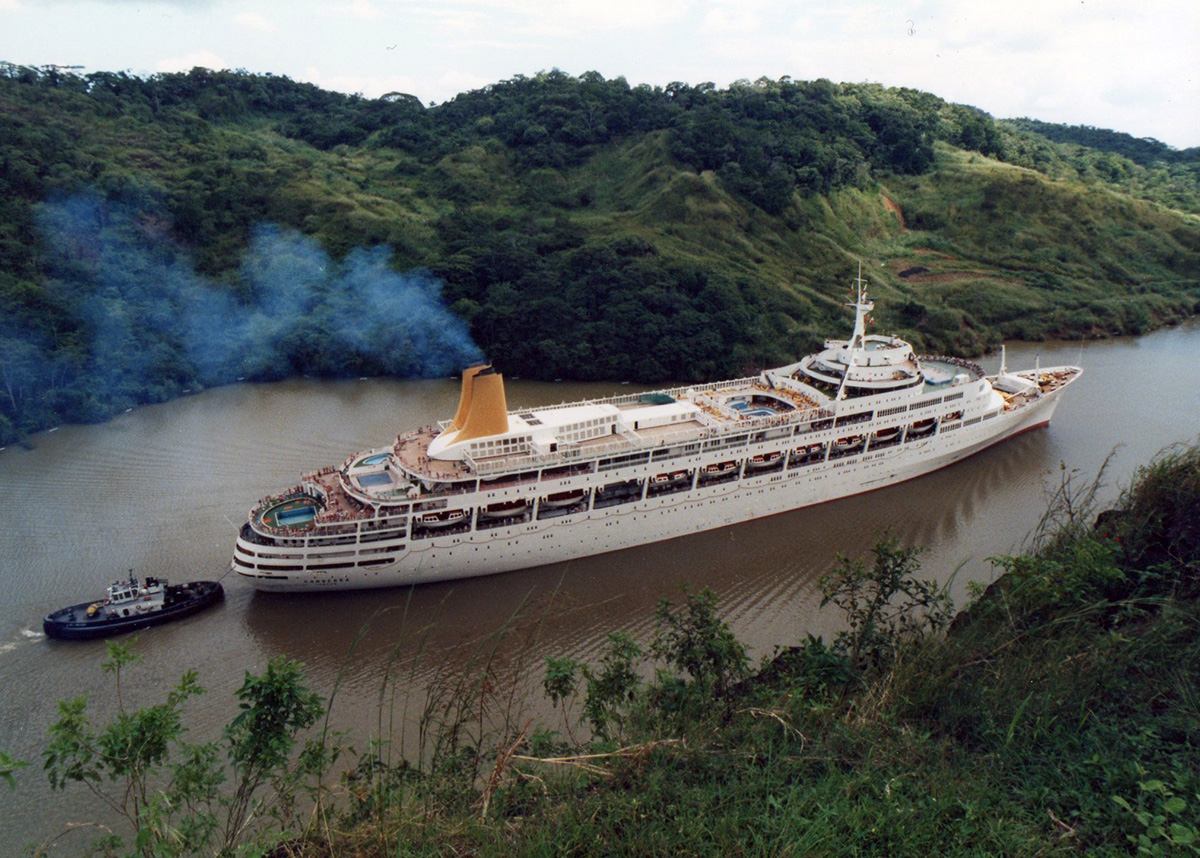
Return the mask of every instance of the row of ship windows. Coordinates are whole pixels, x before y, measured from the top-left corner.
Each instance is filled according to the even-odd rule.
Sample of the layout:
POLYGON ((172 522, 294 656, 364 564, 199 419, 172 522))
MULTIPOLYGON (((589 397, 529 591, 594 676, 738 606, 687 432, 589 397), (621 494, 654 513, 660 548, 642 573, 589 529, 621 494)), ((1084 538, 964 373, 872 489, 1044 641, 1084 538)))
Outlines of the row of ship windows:
MULTIPOLYGON (((643 500, 737 480, 743 476, 742 468, 738 467, 725 474, 701 474, 698 482, 694 484, 690 474, 688 479, 672 485, 659 486, 647 485, 645 480, 632 480, 599 486, 594 489, 594 501, 589 508, 596 509, 639 502, 643 500)), ((577 505, 560 510, 556 509, 545 515, 539 508, 537 519, 564 517, 585 512, 589 507, 588 498, 585 494, 577 505)), ((843 453, 831 452, 828 461, 833 463, 837 457, 844 459, 833 465, 837 469, 858 461, 861 450, 856 453, 843 453)), ((812 460, 805 456, 793 457, 788 464, 788 469, 825 461, 823 448, 820 457, 812 460)), ((893 447, 900 443, 900 439, 873 442, 873 447, 884 448, 893 447)), ((777 463, 771 466, 760 475, 783 469, 785 458, 781 457, 777 463)), ((509 524, 525 524, 531 519, 527 515, 509 524)), ((472 525, 468 522, 463 525, 463 532, 471 530, 472 525)), ((783 480, 781 475, 770 478, 772 482, 783 480)), ((958 428, 963 424, 955 423, 946 428, 958 428)), ((750 478, 751 472, 746 470, 743 475, 750 478)), ((943 420, 950 421, 950 416, 943 416, 943 420)), ((980 418, 975 418, 974 422, 979 422, 980 418)), ((499 523, 492 526, 503 526, 499 523)))
MULTIPOLYGON (((703 446, 707 449, 731 447, 748 443, 761 444, 769 439, 788 434, 786 428, 782 431, 758 433, 752 440, 749 435, 744 434, 706 441, 703 446)), ((636 453, 600 460, 598 464, 601 472, 618 468, 646 464, 648 453, 636 453)), ((685 456, 696 455, 699 444, 689 444, 681 447, 669 448, 656 451, 649 458, 656 462, 685 456)), ((839 418, 839 421, 849 424, 862 422, 875 416, 873 412, 864 412, 839 418)), ((446 506, 446 500, 440 500, 435 502, 417 505, 415 509, 420 510, 426 507, 439 509, 446 506)), ((946 401, 961 398, 962 394, 958 393, 946 397, 946 401)), ((954 419, 954 415, 942 415, 941 420, 948 422, 954 419)), ((967 421, 967 425, 979 422, 982 417, 967 421)), ((886 411, 880 411, 879 416, 885 416, 886 411)), ((728 476, 736 479, 737 473, 728 476)), ((899 439, 888 444, 898 443, 899 439)), ((907 406, 899 408, 903 411, 907 406)))
MULTIPOLYGON (((304 565, 282 565, 261 563, 252 567, 264 571, 275 572, 298 571, 320 571, 337 569, 369 567, 393 563, 396 557, 384 557, 370 560, 365 560, 357 562, 308 564, 304 565)), ((402 549, 403 545, 398 547, 402 549)))
POLYGON ((509 451, 515 448, 527 447, 531 443, 532 435, 525 435, 517 437, 475 442, 470 445, 470 451, 474 454, 493 455, 499 452, 509 451))
MULTIPOLYGON (((609 417, 605 418, 597 418, 566 425, 562 427, 560 431, 566 433, 591 430, 604 426, 606 430, 608 426, 615 423, 615 417, 609 417)), ((605 431, 600 434, 606 434, 605 431)))
MULTIPOLYGON (((353 551, 324 552, 307 555, 307 559, 316 559, 340 557, 353 557, 356 553, 362 556, 394 551, 404 546, 389 546, 381 548, 364 548, 357 552, 353 551)), ((284 559, 305 559, 306 555, 302 554, 257 553, 247 549, 238 547, 239 553, 251 557, 268 557, 284 559)))
MULTIPOLYGON (((874 417, 884 417, 910 410, 917 410, 964 398, 962 391, 909 406, 901 406, 880 410, 877 415, 870 411, 839 417, 837 423, 841 425, 868 421, 874 417)), ((787 426, 762 434, 752 441, 747 433, 706 440, 703 445, 705 449, 728 448, 790 435, 792 427, 787 426)), ((651 455, 647 452, 638 452, 599 460, 595 464, 596 470, 605 471, 645 463, 651 455)), ((682 448, 653 451, 653 459, 657 461, 694 454, 696 444, 689 444, 682 448)), ((813 424, 795 427, 797 435, 819 430, 813 424)), ((508 446, 514 439, 504 439, 500 441, 480 442, 489 445, 500 444, 508 446)), ((432 508, 427 504, 417 504, 413 511, 419 511, 427 507, 432 508)))

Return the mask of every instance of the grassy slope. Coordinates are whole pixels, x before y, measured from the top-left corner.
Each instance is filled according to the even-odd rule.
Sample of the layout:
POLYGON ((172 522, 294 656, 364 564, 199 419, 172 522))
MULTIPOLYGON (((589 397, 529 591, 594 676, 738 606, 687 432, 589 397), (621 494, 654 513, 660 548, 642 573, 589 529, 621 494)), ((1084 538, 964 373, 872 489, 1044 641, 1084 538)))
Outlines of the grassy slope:
POLYGON ((298 854, 647 855, 932 855, 1193 854, 1200 823, 1200 480, 1200 448, 1172 451, 1141 472, 1135 486, 1093 528, 1085 494, 1066 489, 1036 553, 1004 561, 1009 572, 955 622, 949 634, 898 644, 893 656, 846 672, 835 651, 812 644, 788 651, 767 665, 731 700, 712 700, 682 717, 659 688, 634 706, 621 741, 588 749, 550 746, 542 736, 539 753, 559 762, 502 761, 460 792, 438 792, 436 772, 392 783, 384 811, 353 813, 332 840, 319 833, 292 844, 298 854), (485 813, 480 813, 480 786, 496 786, 485 813))
POLYGON ((843 190, 826 197, 798 199, 796 210, 776 219, 724 191, 715 176, 676 170, 652 139, 592 161, 564 184, 596 188, 596 203, 580 222, 599 235, 632 231, 654 244, 661 254, 695 261, 709 269, 752 279, 796 298, 791 326, 816 336, 822 324, 837 326, 846 271, 860 259, 881 300, 878 322, 933 346, 976 354, 1002 337, 1035 338, 1143 332, 1196 311, 1200 295, 1199 218, 1097 188, 1051 180, 1038 173, 939 145, 937 169, 920 177, 891 177, 871 191, 843 190), (899 276, 915 266, 927 269, 917 275, 899 276))
MULTIPOLYGON (((1200 304, 1200 217, 1118 194, 1098 179, 1063 181, 938 143, 933 170, 917 176, 863 173, 860 184, 823 195, 796 195, 774 216, 730 190, 717 172, 696 173, 671 158, 668 131, 653 131, 578 150, 575 166, 530 168, 524 151, 476 136, 435 162, 379 144, 387 128, 359 145, 320 150, 282 134, 287 115, 205 121, 195 114, 96 101, 77 93, 12 85, 15 97, 0 118, 15 156, 1 166, 16 188, 34 172, 50 197, 88 187, 139 212, 133 233, 174 238, 210 284, 244 298, 252 291, 239 267, 256 226, 269 222, 301 231, 339 259, 356 248, 390 244, 397 269, 429 268, 444 281, 448 302, 470 322, 476 342, 500 368, 529 377, 601 377, 648 381, 719 378, 793 360, 847 327, 844 302, 859 261, 878 300, 877 329, 906 336, 922 351, 977 355, 1007 338, 1081 337, 1143 332, 1195 312, 1200 304), (36 168, 21 158, 27 152, 48 153, 36 168)), ((82 309, 43 276, 52 261, 74 273, 74 261, 59 259, 62 241, 38 242, 30 200, 14 197, 0 204, 1 295, 12 315, 11 331, 36 328, 31 375, 0 419, 0 437, 11 438, 65 420, 102 419, 114 410, 249 375, 246 367, 230 367, 225 377, 199 377, 197 368, 169 342, 140 344, 133 350, 163 356, 149 383, 123 365, 107 368, 123 384, 120 398, 92 397, 96 384, 82 367, 96 366, 82 309)), ((284 354, 271 365, 302 367, 305 354, 284 354)), ((321 355, 323 366, 339 366, 338 355, 321 355)))
MULTIPOLYGON (((794 208, 775 218, 725 190, 717 176, 683 170, 668 157, 664 131, 601 150, 579 167, 518 172, 498 140, 456 152, 430 166, 396 150, 369 145, 321 151, 274 133, 269 119, 217 125, 185 113, 150 122, 133 115, 107 115, 74 94, 43 89, 12 118, 71 144, 77 167, 96 170, 109 186, 129 181, 173 198, 194 190, 210 209, 221 203, 212 173, 230 174, 233 189, 258 195, 257 215, 316 236, 337 257, 355 247, 384 242, 396 247, 399 268, 444 262, 437 221, 462 206, 543 224, 564 216, 592 239, 633 233, 647 239, 664 255, 825 303, 845 292, 844 274, 860 258, 885 297, 896 295, 921 303, 935 318, 914 324, 883 306, 879 315, 900 329, 974 350, 998 337, 1139 331, 1194 310, 1200 300, 1200 218, 1120 195, 1099 185, 1051 181, 1041 174, 938 144, 936 169, 921 176, 884 176, 876 187, 794 199, 794 208), (1016 321, 1021 309, 1057 308, 1052 325, 1034 330, 1016 321), (936 327, 954 320, 978 333, 967 339, 936 327), (931 269, 931 274, 910 279, 896 276, 917 264, 931 269), (885 196, 899 205, 905 226, 886 208, 885 196), (995 296, 973 316, 981 290, 995 296)), ((225 231, 204 254, 201 267, 227 275, 253 224, 243 217, 216 225, 225 231)), ((821 327, 829 318, 792 318, 797 327, 821 327)))

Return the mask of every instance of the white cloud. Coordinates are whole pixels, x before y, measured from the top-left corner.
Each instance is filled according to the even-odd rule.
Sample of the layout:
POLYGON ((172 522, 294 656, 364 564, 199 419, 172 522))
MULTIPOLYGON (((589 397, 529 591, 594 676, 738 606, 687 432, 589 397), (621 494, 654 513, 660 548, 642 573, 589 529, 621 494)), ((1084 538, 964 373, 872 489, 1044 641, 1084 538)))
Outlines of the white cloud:
POLYGON ((236 14, 234 18, 235 23, 244 28, 264 32, 274 32, 276 29, 275 24, 260 14, 255 12, 244 12, 236 14))
POLYGON ((612 31, 643 31, 675 24, 694 14, 695 0, 559 0, 549 3, 544 0, 468 0, 461 2, 450 1, 442 5, 423 7, 427 13, 437 11, 445 20, 475 23, 481 22, 492 30, 507 28, 543 35, 584 38, 602 32, 606 35, 612 31))
POLYGON ((376 98, 386 93, 395 91, 413 93, 416 82, 410 75, 387 75, 381 76, 325 74, 319 68, 310 66, 305 71, 304 79, 322 88, 341 92, 361 94, 368 98, 376 98))
POLYGON ((368 0, 353 0, 348 4, 343 4, 330 7, 329 12, 338 17, 354 18, 360 20, 373 21, 385 19, 387 15, 368 0))
POLYGON ((664 27, 678 22, 690 13, 692 4, 686 0, 602 0, 566 0, 546 5, 535 4, 534 17, 545 16, 548 20, 582 33, 597 29, 614 30, 647 30, 664 27))
POLYGON ((481 9, 466 9, 445 4, 433 7, 417 7, 407 10, 415 18, 422 19, 436 27, 438 32, 452 37, 459 34, 473 34, 477 32, 500 29, 493 26, 489 12, 481 9))
POLYGON ((421 91, 431 93, 425 100, 449 100, 457 94, 486 87, 496 81, 481 75, 458 71, 448 71, 431 80, 428 86, 422 85, 421 91))
POLYGON ((718 6, 708 10, 704 15, 700 31, 717 35, 726 35, 734 33, 741 35, 748 35, 758 33, 763 27, 763 19, 748 6, 732 6, 727 8, 718 6))
POLYGON ((498 78, 456 70, 433 74, 423 71, 418 74, 350 75, 327 74, 318 67, 309 65, 298 78, 328 90, 360 94, 368 98, 377 98, 389 92, 401 92, 415 95, 425 103, 446 101, 461 93, 485 87, 497 82, 498 78))
POLYGON ((155 70, 162 73, 183 72, 189 71, 195 67, 201 67, 213 70, 221 70, 230 68, 230 64, 226 60, 210 51, 203 50, 181 56, 161 59, 155 66, 155 70))

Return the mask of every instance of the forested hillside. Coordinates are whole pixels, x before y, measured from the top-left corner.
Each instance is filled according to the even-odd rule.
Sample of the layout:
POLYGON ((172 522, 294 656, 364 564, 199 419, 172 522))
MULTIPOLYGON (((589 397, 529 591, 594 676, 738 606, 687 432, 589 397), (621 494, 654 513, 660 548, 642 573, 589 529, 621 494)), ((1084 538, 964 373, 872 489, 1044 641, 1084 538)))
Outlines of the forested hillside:
POLYGON ((276 76, 201 70, 146 78, 0 65, 0 444, 58 422, 95 420, 132 406, 235 380, 317 375, 443 375, 485 355, 506 372, 531 377, 659 381, 715 378, 789 360, 848 327, 842 302, 859 260, 873 283, 879 328, 909 336, 920 348, 976 355, 1005 337, 1096 336, 1143 331, 1195 312, 1200 304, 1200 201, 1193 151, 1149 161, 1079 147, 920 91, 788 80, 652 87, 557 71, 507 80, 430 107, 400 92, 376 100, 340 95, 276 76))
POLYGON ((1128 134, 1087 126, 1067 126, 1023 118, 999 123, 1007 159, 1056 177, 1108 184, 1123 192, 1193 213, 1200 213, 1200 147, 1176 150, 1153 138, 1136 138, 1128 134))

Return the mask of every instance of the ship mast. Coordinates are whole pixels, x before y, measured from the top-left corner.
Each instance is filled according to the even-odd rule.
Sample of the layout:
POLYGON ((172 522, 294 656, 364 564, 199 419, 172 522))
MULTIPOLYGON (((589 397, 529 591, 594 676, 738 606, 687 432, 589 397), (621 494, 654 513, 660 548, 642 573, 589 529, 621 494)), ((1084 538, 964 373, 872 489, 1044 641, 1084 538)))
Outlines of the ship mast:
POLYGON ((860 351, 864 348, 865 326, 868 315, 874 308, 874 303, 869 300, 867 296, 866 282, 861 276, 861 262, 860 260, 858 274, 855 283, 857 290, 856 303, 846 305, 852 307, 856 310, 856 316, 854 328, 850 344, 851 349, 860 351))
POLYGON ((860 260, 855 285, 857 291, 854 303, 848 303, 847 306, 854 308, 856 312, 854 327, 846 354, 846 367, 836 395, 836 401, 841 401, 844 397, 846 383, 857 358, 865 351, 865 327, 868 315, 874 309, 874 304, 868 298, 866 284, 861 275, 862 268, 860 260))

